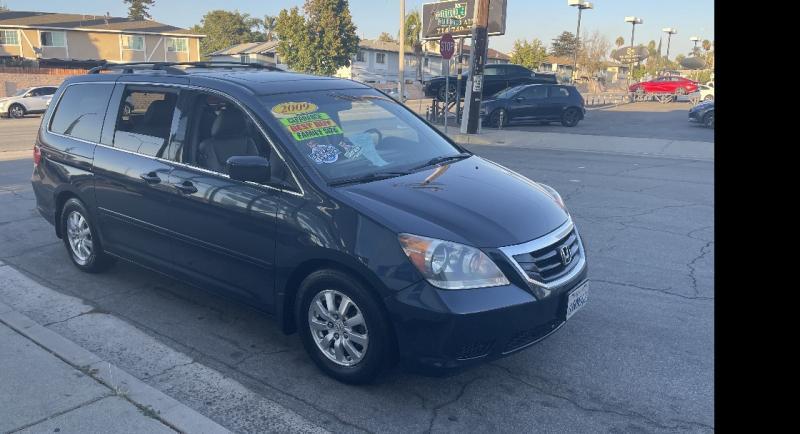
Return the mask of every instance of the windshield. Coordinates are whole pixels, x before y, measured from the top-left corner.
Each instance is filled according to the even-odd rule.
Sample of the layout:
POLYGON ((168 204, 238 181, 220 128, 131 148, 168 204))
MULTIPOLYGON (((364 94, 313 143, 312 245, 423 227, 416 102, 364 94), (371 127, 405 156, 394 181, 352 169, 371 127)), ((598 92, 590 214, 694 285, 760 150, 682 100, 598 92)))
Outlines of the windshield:
POLYGON ((13 95, 15 96, 22 96, 30 90, 30 88, 25 88, 18 91, 18 92, 13 95))
POLYGON ((522 88, 527 85, 521 85, 509 88, 500 91, 491 97, 493 99, 505 99, 509 98, 522 89, 522 88))
POLYGON ((372 89, 343 90, 290 93, 266 96, 262 99, 271 117, 269 121, 274 129, 284 136, 284 141, 305 165, 313 167, 330 183, 388 172, 408 172, 440 157, 458 156, 461 152, 425 123, 392 99, 372 89))

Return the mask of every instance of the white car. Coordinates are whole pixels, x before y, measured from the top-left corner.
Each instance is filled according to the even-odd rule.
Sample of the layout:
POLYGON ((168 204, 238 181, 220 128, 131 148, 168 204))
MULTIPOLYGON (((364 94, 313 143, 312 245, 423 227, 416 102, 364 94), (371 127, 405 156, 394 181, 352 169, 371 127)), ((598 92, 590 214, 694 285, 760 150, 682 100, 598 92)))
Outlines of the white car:
POLYGON ((705 101, 714 101, 714 92, 715 90, 713 86, 706 85, 698 85, 698 90, 700 94, 700 100, 705 101))
POLYGON ((0 98, 0 116, 7 116, 10 118, 21 118, 27 114, 32 113, 43 113, 47 108, 57 88, 56 86, 41 86, 22 89, 13 96, 10 97, 0 98))

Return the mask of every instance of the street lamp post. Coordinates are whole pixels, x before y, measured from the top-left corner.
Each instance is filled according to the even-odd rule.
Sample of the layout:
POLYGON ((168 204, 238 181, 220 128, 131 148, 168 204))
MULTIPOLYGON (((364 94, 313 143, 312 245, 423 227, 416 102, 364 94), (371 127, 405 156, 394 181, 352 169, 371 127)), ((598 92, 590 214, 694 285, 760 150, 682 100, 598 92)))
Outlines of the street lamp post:
POLYGON ((578 53, 580 46, 580 30, 582 10, 587 9, 593 9, 593 4, 590 2, 579 0, 568 0, 567 2, 569 6, 573 7, 577 7, 578 11, 578 19, 576 35, 576 45, 574 49, 573 70, 573 83, 577 75, 577 61, 578 53))
MULTIPOLYGON (((635 26, 638 24, 643 24, 643 19, 633 16, 626 16, 624 21, 632 24, 631 43, 631 51, 635 52, 634 46, 635 26)), ((630 84, 630 77, 633 72, 633 60, 631 60, 630 70, 628 76, 628 84, 630 84)))
POLYGON ((404 66, 405 58, 404 60, 405 52, 405 0, 400 0, 400 28, 399 55, 398 84, 399 100, 403 103, 405 92, 404 66))
POLYGON ((693 40, 694 46, 692 54, 694 55, 697 50, 697 45, 701 38, 697 36, 693 36, 689 38, 692 42, 693 40))
POLYGON ((666 55, 667 59, 669 59, 670 43, 672 34, 677 34, 677 29, 671 28, 663 28, 662 31, 668 34, 668 43, 666 55))

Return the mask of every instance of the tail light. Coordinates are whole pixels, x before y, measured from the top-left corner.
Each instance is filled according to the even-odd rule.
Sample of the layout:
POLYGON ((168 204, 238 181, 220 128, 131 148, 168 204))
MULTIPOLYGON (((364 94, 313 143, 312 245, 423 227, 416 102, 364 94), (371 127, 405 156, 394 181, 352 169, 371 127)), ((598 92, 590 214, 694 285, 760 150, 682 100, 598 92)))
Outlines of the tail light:
POLYGON ((33 150, 33 157, 34 167, 38 167, 40 163, 41 159, 41 151, 39 146, 38 145, 34 145, 33 150))

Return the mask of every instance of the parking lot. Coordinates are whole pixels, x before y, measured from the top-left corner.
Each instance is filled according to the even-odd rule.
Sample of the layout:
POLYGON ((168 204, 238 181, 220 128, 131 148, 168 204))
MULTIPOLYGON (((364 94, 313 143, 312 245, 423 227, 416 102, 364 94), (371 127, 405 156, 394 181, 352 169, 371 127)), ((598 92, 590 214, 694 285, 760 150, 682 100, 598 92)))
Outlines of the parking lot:
MULTIPOLYGON (((474 152, 560 190, 583 235, 589 258, 590 302, 557 333, 529 349, 504 359, 445 377, 428 377, 397 368, 371 386, 344 386, 321 374, 306 356, 297 336, 283 336, 274 322, 248 308, 127 263, 120 263, 104 275, 85 275, 74 269, 53 230, 37 213, 30 183, 30 151, 40 118, 0 119, 0 259, 55 292, 75 296, 93 307, 93 311, 47 325, 51 329, 108 358, 123 369, 232 430, 242 432, 275 431, 273 404, 290 410, 323 429, 335 432, 708 432, 714 430, 714 327, 714 160, 655 157, 602 151, 586 152, 558 148, 579 135, 678 141, 713 142, 713 131, 686 123, 687 104, 638 103, 590 112, 577 127, 511 125, 510 130, 554 133, 548 149, 476 145, 469 146, 474 152), (122 319, 159 344, 141 348, 109 327, 107 318, 122 319)), ((10 285, 0 276, 0 302, 10 285)))

